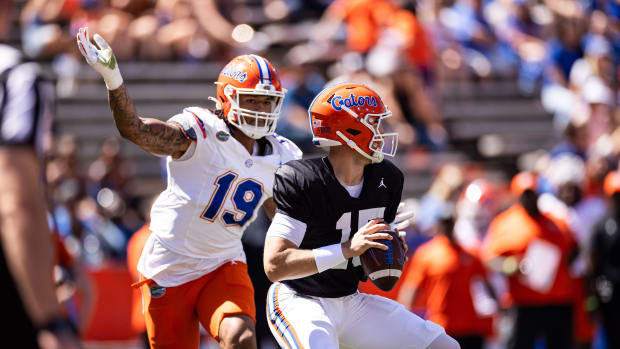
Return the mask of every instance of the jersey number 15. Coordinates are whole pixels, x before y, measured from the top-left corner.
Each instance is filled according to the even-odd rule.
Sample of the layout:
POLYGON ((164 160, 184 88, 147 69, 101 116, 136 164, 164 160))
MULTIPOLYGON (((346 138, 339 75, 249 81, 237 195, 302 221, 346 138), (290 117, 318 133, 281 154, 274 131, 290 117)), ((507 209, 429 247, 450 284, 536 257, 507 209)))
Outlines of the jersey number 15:
MULTIPOLYGON (((385 207, 374 208, 364 209, 359 211, 357 228, 352 226, 352 212, 345 212, 339 219, 336 224, 336 229, 341 230, 341 243, 348 241, 351 236, 351 230, 356 232, 370 220, 384 217, 385 207)), ((348 260, 333 267, 333 269, 347 269, 348 264, 348 260)), ((361 265, 360 258, 354 256, 352 262, 354 267, 361 265)))

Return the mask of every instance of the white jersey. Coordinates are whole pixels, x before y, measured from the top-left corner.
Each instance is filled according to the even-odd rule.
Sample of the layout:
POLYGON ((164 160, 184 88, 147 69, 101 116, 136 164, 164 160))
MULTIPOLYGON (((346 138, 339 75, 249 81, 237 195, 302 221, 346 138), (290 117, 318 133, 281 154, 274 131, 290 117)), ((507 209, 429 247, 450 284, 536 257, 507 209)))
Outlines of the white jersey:
POLYGON ((162 286, 175 286, 200 277, 228 261, 245 261, 241 240, 244 229, 254 220, 264 201, 273 195, 274 174, 277 168, 290 160, 301 158, 302 153, 292 142, 278 135, 264 137, 269 145, 265 156, 250 155, 242 144, 232 137, 226 123, 208 110, 192 106, 168 121, 178 124, 188 138, 194 142, 180 159, 167 158, 168 181, 166 190, 161 193, 152 207, 150 228, 153 232, 146 244, 137 269, 146 277, 152 279, 162 286))

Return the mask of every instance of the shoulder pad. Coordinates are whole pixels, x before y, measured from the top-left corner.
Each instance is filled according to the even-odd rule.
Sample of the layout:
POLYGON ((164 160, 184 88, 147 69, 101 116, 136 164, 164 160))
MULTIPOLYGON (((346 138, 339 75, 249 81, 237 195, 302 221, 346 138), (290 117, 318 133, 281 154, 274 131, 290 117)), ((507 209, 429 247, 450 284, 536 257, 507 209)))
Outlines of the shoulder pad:
POLYGON ((276 133, 272 136, 273 137, 280 150, 279 151, 282 155, 282 163, 285 163, 291 160, 302 159, 303 153, 297 146, 297 145, 288 139, 276 133))
POLYGON ((203 138, 207 138, 207 131, 216 128, 216 124, 219 120, 219 118, 209 110, 204 108, 198 107, 187 107, 182 111, 187 114, 188 114, 194 118, 202 134, 203 138))

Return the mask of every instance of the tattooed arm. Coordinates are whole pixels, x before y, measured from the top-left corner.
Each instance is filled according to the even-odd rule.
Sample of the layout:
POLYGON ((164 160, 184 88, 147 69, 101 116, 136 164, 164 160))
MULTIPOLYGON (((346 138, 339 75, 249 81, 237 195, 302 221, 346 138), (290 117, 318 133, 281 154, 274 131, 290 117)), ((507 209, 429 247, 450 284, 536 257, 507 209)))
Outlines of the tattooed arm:
POLYGON ((139 117, 136 112, 133 102, 130 97, 124 83, 116 89, 108 91, 109 104, 115 120, 116 125, 122 137, 127 139, 144 149, 154 154, 161 155, 170 155, 175 159, 181 157, 188 148, 191 142, 182 132, 180 128, 174 124, 161 121, 156 119, 139 117))
POLYGON ((93 37, 98 46, 96 46, 91 42, 88 27, 78 29, 77 42, 78 48, 90 66, 102 75, 108 91, 109 104, 115 120, 116 125, 121 135, 149 152, 159 155, 170 155, 174 158, 180 158, 189 147, 191 141, 187 139, 178 126, 155 119, 139 117, 126 89, 115 57, 111 48, 103 38, 96 33, 93 37))

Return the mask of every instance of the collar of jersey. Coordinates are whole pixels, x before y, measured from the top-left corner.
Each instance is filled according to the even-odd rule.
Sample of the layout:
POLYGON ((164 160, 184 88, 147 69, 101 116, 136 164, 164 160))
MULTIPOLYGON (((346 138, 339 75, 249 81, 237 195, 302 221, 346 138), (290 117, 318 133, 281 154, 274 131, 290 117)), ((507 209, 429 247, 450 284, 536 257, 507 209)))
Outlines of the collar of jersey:
POLYGON ((331 178, 341 189, 345 193, 354 200, 358 200, 364 197, 368 181, 366 179, 367 175, 368 177, 369 166, 371 166, 374 164, 369 164, 364 167, 363 180, 362 178, 363 185, 360 194, 357 198, 351 196, 342 183, 340 183, 335 174, 332 166, 327 156, 321 158, 324 165, 328 168, 331 178))
POLYGON ((221 123, 219 125, 217 132, 223 131, 231 135, 230 138, 235 144, 235 146, 239 147, 243 154, 249 156, 253 158, 265 158, 270 156, 275 155, 276 144, 277 140, 275 140, 273 136, 266 136, 261 139, 265 140, 266 144, 265 148, 263 152, 264 154, 253 155, 249 153, 245 147, 236 139, 232 135, 229 125, 220 118, 221 123))

